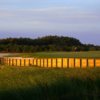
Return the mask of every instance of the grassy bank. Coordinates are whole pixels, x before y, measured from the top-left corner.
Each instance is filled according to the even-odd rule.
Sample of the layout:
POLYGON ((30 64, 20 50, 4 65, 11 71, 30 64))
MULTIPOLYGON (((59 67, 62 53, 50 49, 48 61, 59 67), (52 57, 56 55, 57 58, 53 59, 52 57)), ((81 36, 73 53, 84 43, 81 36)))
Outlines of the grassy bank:
POLYGON ((19 56, 24 57, 38 57, 51 58, 63 58, 74 57, 78 57, 83 58, 81 57, 85 58, 83 57, 88 58, 92 58, 90 57, 95 58, 99 58, 100 56, 100 51, 90 51, 88 52, 44 52, 30 53, 21 53, 12 55, 12 56, 21 57, 19 56))
POLYGON ((30 67, 26 68, 22 67, 23 68, 14 67, 10 67, 1 65, 0 68, 0 100, 8 100, 6 99, 13 100, 100 100, 100 68, 88 69, 54 69, 42 68, 30 67))

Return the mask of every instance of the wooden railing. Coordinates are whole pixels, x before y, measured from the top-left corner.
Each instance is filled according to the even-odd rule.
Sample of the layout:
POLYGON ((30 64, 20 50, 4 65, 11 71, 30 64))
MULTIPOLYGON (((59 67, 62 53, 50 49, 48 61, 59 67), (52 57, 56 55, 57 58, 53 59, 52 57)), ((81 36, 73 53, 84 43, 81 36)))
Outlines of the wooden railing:
POLYGON ((96 67, 100 67, 100 58, 22 58, 18 57, 20 58, 16 57, 17 58, 13 57, 2 57, 4 58, 0 58, 0 63, 3 64, 11 66, 36 66, 43 67, 47 67, 51 68, 49 67, 57 68, 55 67, 60 68, 85 68, 89 67, 92 68, 96 67))

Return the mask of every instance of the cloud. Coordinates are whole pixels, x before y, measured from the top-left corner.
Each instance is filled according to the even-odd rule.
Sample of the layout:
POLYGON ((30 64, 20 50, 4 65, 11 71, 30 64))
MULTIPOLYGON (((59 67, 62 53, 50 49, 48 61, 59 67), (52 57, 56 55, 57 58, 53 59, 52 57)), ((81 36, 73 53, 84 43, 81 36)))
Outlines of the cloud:
POLYGON ((13 30, 11 29, 20 30, 47 30, 48 28, 48 31, 53 30, 59 31, 60 30, 68 30, 72 31, 76 28, 80 27, 79 30, 82 30, 82 26, 84 30, 86 28, 92 27, 92 28, 99 25, 100 21, 99 22, 99 17, 98 13, 92 12, 81 11, 76 8, 70 7, 48 7, 50 8, 34 9, 28 9, 12 10, 0 10, 0 21, 2 24, 0 25, 0 29, 8 29, 13 30))
POLYGON ((81 37, 81 34, 84 38, 83 34, 85 34, 86 37, 88 34, 94 37, 95 34, 98 38, 100 36, 100 5, 100 0, 77 0, 74 1, 72 0, 33 0, 0 0, 0 38, 1 36, 1 32, 7 34, 5 33, 10 33, 16 36, 18 35, 23 36, 24 32, 26 35, 27 36, 32 35, 28 33, 37 33, 40 35, 41 35, 40 33, 45 34, 50 33, 54 34, 54 33, 66 35, 66 33, 74 33, 73 36, 77 36, 81 37), (12 33, 14 32, 15 34, 12 33), (92 35, 93 33, 94 35, 92 35), (99 36, 97 36, 98 34, 99 36))

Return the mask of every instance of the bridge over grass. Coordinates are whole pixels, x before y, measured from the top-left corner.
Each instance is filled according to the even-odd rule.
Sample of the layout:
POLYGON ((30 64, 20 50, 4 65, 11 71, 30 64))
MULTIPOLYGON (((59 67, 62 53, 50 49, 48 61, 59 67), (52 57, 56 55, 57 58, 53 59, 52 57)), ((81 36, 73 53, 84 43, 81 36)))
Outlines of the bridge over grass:
POLYGON ((89 67, 92 68, 96 67, 100 67, 100 52, 47 52, 47 53, 42 52, 40 53, 35 53, 31 54, 33 53, 27 54, 28 53, 24 54, 17 54, 13 56, 15 57, 5 57, 1 59, 1 63, 4 64, 12 66, 33 66, 44 67, 63 68, 85 68, 89 67), (32 58, 29 58, 30 57, 32 58))

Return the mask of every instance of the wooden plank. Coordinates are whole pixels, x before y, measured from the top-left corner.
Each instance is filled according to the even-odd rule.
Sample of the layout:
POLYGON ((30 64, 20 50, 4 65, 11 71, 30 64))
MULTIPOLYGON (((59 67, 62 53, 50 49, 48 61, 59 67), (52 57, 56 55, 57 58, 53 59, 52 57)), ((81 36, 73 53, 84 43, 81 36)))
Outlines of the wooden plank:
POLYGON ((100 67, 100 59, 95 59, 95 63, 96 67, 100 67))
POLYGON ((48 67, 47 60, 47 58, 44 58, 44 67, 48 67))
POLYGON ((16 66, 17 64, 16 63, 16 59, 13 59, 13 65, 16 66))
POLYGON ((40 59, 38 57, 37 62, 37 66, 41 67, 40 66, 40 59))
POLYGON ((94 65, 94 59, 90 58, 92 59, 88 59, 88 65, 90 68, 94 68, 95 63, 94 65))
POLYGON ((17 59, 17 66, 21 66, 21 59, 17 59))
POLYGON ((23 59, 25 58, 21 59, 21 66, 23 66, 24 68, 25 64, 25 59, 23 59))
POLYGON ((30 66, 33 66, 34 65, 33 58, 30 58, 30 66))
POLYGON ((68 66, 68 58, 63 58, 63 68, 67 68, 68 66))
POLYGON ((55 68, 57 67, 56 62, 56 58, 52 58, 52 67, 55 68))
POLYGON ((88 67, 88 63, 86 58, 82 58, 81 64, 82 62, 81 67, 84 68, 88 67))
POLYGON ((57 66, 58 68, 62 68, 62 58, 57 58, 57 66))
POLYGON ((69 68, 74 68, 74 58, 69 58, 69 68))
POLYGON ((53 59, 49 58, 48 59, 48 67, 52 67, 52 63, 51 65, 52 61, 51 60, 53 59))
POLYGON ((81 64, 80 58, 75 58, 75 68, 80 68, 81 66, 81 65, 80 62, 81 64))
POLYGON ((38 65, 37 64, 37 58, 34 58, 34 66, 38 65))

